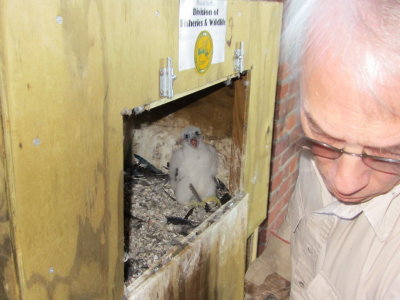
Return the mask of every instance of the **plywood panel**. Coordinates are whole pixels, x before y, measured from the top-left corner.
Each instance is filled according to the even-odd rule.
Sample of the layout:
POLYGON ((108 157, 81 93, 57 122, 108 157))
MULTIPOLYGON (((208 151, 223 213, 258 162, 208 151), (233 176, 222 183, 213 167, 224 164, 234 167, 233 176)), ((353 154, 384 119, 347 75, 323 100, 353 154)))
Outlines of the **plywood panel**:
POLYGON ((247 133, 245 153, 244 188, 250 195, 249 211, 248 234, 250 235, 265 218, 267 209, 268 189, 270 166, 272 136, 274 109, 279 50, 279 41, 280 33, 282 8, 281 3, 273 2, 265 3, 257 1, 250 17, 251 21, 250 28, 253 42, 250 49, 252 59, 247 133))
MULTIPOLYGON (((3 122, 0 122, 0 271, 0 299, 8 300, 19 299, 19 287, 15 251, 13 240, 12 220, 10 219, 9 198, 9 188, 7 180, 7 174, 6 153, 4 145, 4 139, 2 126, 3 122)), ((1 105, 0 106, 0 121, 3 119, 1 105)))
POLYGON ((232 144, 231 153, 230 171, 231 179, 229 185, 229 189, 232 194, 235 194, 243 188, 242 178, 243 180, 243 168, 242 168, 246 138, 246 134, 248 115, 247 113, 248 109, 249 91, 248 86, 250 81, 250 75, 246 75, 237 80, 234 81, 234 88, 235 94, 234 98, 233 119, 232 144))
POLYGON ((31 1, 4 1, 2 6, 3 66, 5 75, 3 82, 8 91, 1 100, 6 104, 9 120, 5 121, 7 158, 11 171, 7 180, 13 183, 10 199, 12 209, 22 299, 112 299, 113 295, 121 294, 122 278, 118 288, 114 284, 122 270, 121 249, 118 232, 122 232, 120 225, 122 170, 122 121, 119 114, 120 108, 108 98, 102 11, 96 2, 90 1, 75 2, 31 1))
POLYGON ((151 270, 145 274, 130 286, 128 288, 128 300, 150 300, 154 299, 167 300, 228 300, 243 299, 245 254, 246 248, 245 243, 247 235, 246 229, 248 197, 244 198, 240 197, 233 199, 231 203, 227 203, 221 210, 227 212, 213 221, 217 221, 210 226, 206 222, 201 227, 186 238, 183 242, 184 247, 172 253, 169 262, 155 272, 151 270))
MULTIPOLYGON (((11 285, 18 281, 21 287, 14 290, 24 299, 119 299, 122 293, 122 160, 123 130, 120 110, 159 101, 158 73, 167 56, 172 56, 176 70, 178 58, 178 12, 179 0, 63 1, 4 0, 1 7, 0 30, 2 109, 2 123, 6 169, 7 192, 0 190, 1 196, 7 199, 10 222, 6 222, 1 239, 11 235, 12 251, 7 251, 8 266, 17 265, 8 278, 11 285)), ((248 232, 252 231, 265 215, 275 85, 281 4, 230 0, 228 4, 228 20, 225 62, 211 67, 206 75, 199 75, 192 70, 177 73, 178 78, 175 84, 176 98, 235 75, 233 69, 234 50, 240 41, 245 42, 245 69, 252 71, 249 101, 249 123, 245 153, 244 189, 250 192, 248 232)))
MULTIPOLYGON (((234 52, 240 41, 244 41, 245 48, 251 45, 250 19, 253 5, 246 1, 228 1, 227 10, 227 18, 229 22, 227 26, 225 54, 225 62, 212 65, 205 75, 199 75, 194 69, 178 72, 179 0, 165 1, 155 0, 147 1, 108 1, 104 3, 105 9, 109 13, 105 14, 106 34, 108 38, 107 49, 110 61, 109 70, 110 92, 114 99, 128 108, 160 101, 159 92, 159 68, 166 65, 165 59, 170 56, 173 60, 174 73, 178 76, 174 84, 175 96, 172 100, 182 97, 190 91, 195 91, 235 75, 233 63, 234 52)), ((250 69, 251 53, 250 50, 245 60, 245 67, 250 69)))

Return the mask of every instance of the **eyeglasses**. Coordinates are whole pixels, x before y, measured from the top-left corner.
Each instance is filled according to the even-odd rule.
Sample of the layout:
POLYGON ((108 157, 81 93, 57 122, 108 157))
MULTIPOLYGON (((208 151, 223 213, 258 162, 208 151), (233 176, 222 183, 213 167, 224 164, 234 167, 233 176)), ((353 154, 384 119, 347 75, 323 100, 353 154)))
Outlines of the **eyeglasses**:
POLYGON ((340 149, 325 143, 306 137, 303 137, 295 143, 303 149, 311 151, 314 155, 325 158, 330 159, 337 159, 343 154, 351 155, 352 156, 361 158, 364 164, 373 169, 377 171, 394 174, 400 175, 400 160, 370 155, 364 153, 360 154, 348 152, 343 149, 340 149))

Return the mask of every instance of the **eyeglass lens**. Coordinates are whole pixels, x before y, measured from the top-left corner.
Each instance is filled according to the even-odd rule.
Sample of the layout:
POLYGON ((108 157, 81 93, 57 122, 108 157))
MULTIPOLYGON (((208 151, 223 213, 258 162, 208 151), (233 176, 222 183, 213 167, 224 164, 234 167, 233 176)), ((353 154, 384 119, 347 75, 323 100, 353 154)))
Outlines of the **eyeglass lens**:
MULTIPOLYGON (((341 150, 329 145, 307 138, 302 138, 298 144, 303 148, 311 151, 314 155, 329 159, 336 159, 340 157, 343 153, 341 150)), ((370 156, 365 154, 361 156, 364 163, 371 168, 375 170, 387 173, 396 174, 400 174, 400 161, 393 160, 387 161, 382 157, 370 156)))

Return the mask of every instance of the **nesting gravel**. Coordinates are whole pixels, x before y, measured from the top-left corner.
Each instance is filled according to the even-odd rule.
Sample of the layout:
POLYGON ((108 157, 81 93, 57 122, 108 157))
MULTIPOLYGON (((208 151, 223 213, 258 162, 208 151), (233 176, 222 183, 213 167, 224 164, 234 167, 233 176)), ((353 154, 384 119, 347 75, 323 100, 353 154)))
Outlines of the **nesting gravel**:
MULTIPOLYGON (((125 172, 125 200, 124 204, 125 226, 125 281, 130 282, 139 277, 170 249, 174 246, 179 245, 183 237, 187 235, 203 221, 213 213, 218 207, 214 205, 209 205, 207 213, 203 207, 192 209, 192 205, 182 205, 176 201, 166 173, 154 168, 145 161, 140 160, 137 164, 125 172), (189 212, 190 216, 185 219, 189 212)), ((230 197, 224 185, 221 182, 218 186, 217 197, 221 199, 224 204, 230 197)))

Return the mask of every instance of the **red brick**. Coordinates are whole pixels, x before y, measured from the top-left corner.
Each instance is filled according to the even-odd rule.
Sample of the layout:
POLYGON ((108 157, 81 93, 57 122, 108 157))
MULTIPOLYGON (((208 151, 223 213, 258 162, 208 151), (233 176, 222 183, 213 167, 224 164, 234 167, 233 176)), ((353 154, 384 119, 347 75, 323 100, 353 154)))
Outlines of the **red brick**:
POLYGON ((287 118, 283 120, 275 121, 274 124, 273 139, 275 142, 279 140, 283 137, 287 135, 289 135, 289 139, 292 140, 296 140, 300 137, 298 133, 299 129, 298 127, 300 126, 299 117, 297 112, 291 112, 287 117, 287 118))
POLYGON ((264 228, 260 228, 258 234, 259 243, 265 243, 267 239, 267 232, 266 227, 262 227, 264 228))
POLYGON ((280 64, 278 70, 278 77, 279 81, 283 81, 284 80, 290 76, 291 76, 291 73, 288 68, 287 64, 280 64))
POLYGON ((266 245, 266 243, 259 243, 257 249, 257 257, 261 255, 265 249, 266 245))
POLYGON ((274 222, 269 225, 269 228, 265 234, 264 241, 265 239, 264 243, 267 244, 268 240, 270 237, 270 233, 273 232, 277 232, 282 224, 284 220, 286 213, 286 211, 281 211, 274 222))
POLYGON ((292 95, 285 99, 281 100, 279 103, 278 112, 275 111, 275 120, 281 121, 281 120, 285 122, 288 115, 292 113, 296 113, 298 114, 299 109, 298 104, 297 95, 292 95))
POLYGON ((278 172, 278 173, 273 175, 271 179, 270 187, 270 191, 276 190, 281 184, 281 183, 283 179, 283 172, 278 172))
POLYGON ((285 168, 291 160, 292 159, 296 159, 297 157, 296 145, 292 144, 290 146, 286 148, 286 150, 281 153, 280 160, 281 160, 280 163, 283 168, 285 168))
POLYGON ((293 194, 295 187, 295 181, 294 184, 290 186, 290 187, 286 192, 286 193, 282 195, 282 198, 281 196, 283 202, 288 203, 289 203, 290 200, 293 194))
POLYGON ((299 156, 298 158, 299 152, 297 152, 295 157, 288 162, 287 169, 289 170, 289 174, 291 174, 297 172, 298 168, 298 162, 299 156))
POLYGON ((276 189, 276 194, 275 192, 274 196, 270 197, 268 201, 268 210, 270 210, 270 208, 274 206, 277 202, 279 202, 281 198, 280 189, 278 189, 280 188, 276 189))
POLYGON ((284 192, 290 191, 288 190, 291 189, 292 186, 294 186, 297 180, 297 174, 295 173, 291 173, 293 174, 288 175, 284 180, 280 187, 283 191, 284 192))
POLYGON ((281 200, 287 192, 292 190, 296 182, 297 178, 297 172, 294 172, 289 175, 286 175, 286 177, 282 177, 287 171, 288 170, 284 169, 271 181, 269 203, 270 207, 272 207, 276 202, 281 200))
POLYGON ((276 218, 278 215, 284 208, 288 204, 283 201, 277 201, 277 203, 272 208, 268 210, 267 226, 267 230, 269 230, 270 226, 274 221, 275 223, 276 218))
POLYGON ((271 173, 269 185, 269 202, 267 218, 260 227, 258 251, 263 250, 271 234, 271 231, 277 230, 284 220, 286 214, 288 202, 293 193, 298 173, 298 156, 299 150, 294 147, 295 142, 302 134, 299 115, 299 96, 297 83, 290 79, 292 75, 285 65, 280 65, 278 74, 279 82, 277 86, 273 139, 273 148, 271 160, 271 173))
POLYGON ((283 99, 289 95, 290 90, 291 86, 290 81, 289 83, 279 84, 278 82, 277 89, 276 98, 279 99, 283 99))
POLYGON ((295 185, 297 178, 298 177, 294 176, 296 174, 292 174, 282 182, 282 183, 279 187, 279 189, 277 197, 280 199, 284 198, 284 195, 290 191, 292 190, 295 185))
POLYGON ((296 164, 294 163, 298 160, 297 159, 296 157, 293 157, 293 161, 289 162, 289 163, 285 168, 283 173, 285 177, 284 176, 284 180, 288 179, 292 179, 296 180, 297 178, 297 174, 298 168, 294 168, 292 171, 291 168, 292 164, 296 164))
POLYGON ((281 162, 279 158, 273 156, 272 163, 271 162, 272 167, 271 170, 272 168, 270 176, 274 176, 274 174, 277 174, 280 170, 281 165, 280 162, 281 162))
POLYGON ((280 163, 280 162, 279 158, 276 157, 271 154, 271 160, 270 164, 271 170, 271 176, 275 175, 279 170, 279 167, 278 169, 274 169, 274 165, 279 165, 280 163))
POLYGON ((295 100, 298 98, 294 95, 292 95, 287 98, 288 99, 280 99, 276 108, 279 111, 275 111, 275 120, 280 120, 285 119, 286 115, 288 115, 295 107, 295 100))
POLYGON ((260 225, 260 228, 266 228, 267 224, 266 218, 260 225))
MULTIPOLYGON (((302 128, 300 124, 300 122, 294 129, 292 133, 293 138, 299 138, 299 137, 304 135, 302 128)), ((297 140, 292 140, 295 141, 297 140)))
MULTIPOLYGON (((298 94, 297 92, 291 92, 293 93, 289 94, 287 98, 281 100, 281 105, 284 106, 284 107, 288 114, 289 113, 293 111, 298 110, 299 105, 298 94)), ((293 86, 292 87, 293 89, 293 86)))
POLYGON ((273 150, 272 154, 273 156, 277 156, 281 154, 289 145, 289 140, 288 136, 285 136, 280 139, 280 140, 273 144, 273 150))
POLYGON ((268 201, 271 202, 269 201, 274 201, 275 198, 279 196, 279 188, 275 189, 275 190, 270 192, 269 194, 268 201))
POLYGON ((285 203, 282 201, 278 201, 269 211, 269 212, 267 220, 267 230, 269 230, 271 224, 276 220, 278 215, 283 211, 287 209, 287 203, 285 203))
POLYGON ((286 170, 286 172, 285 176, 289 175, 289 174, 293 173, 294 170, 298 162, 300 152, 296 149, 296 147, 291 148, 293 149, 288 149, 282 154, 280 163, 282 167, 282 168, 286 170))
POLYGON ((274 206, 281 198, 279 194, 279 190, 275 190, 277 191, 272 195, 274 196, 270 196, 268 200, 268 210, 270 210, 270 208, 274 206))
POLYGON ((281 107, 281 103, 280 103, 279 99, 276 99, 274 111, 274 120, 279 120, 280 116, 281 107))
POLYGON ((300 124, 299 116, 297 111, 290 113, 285 120, 283 127, 283 131, 288 132, 292 132, 298 124, 300 124))
POLYGON ((277 232, 280 227, 283 223, 287 214, 287 207, 283 208, 285 209, 282 209, 278 216, 276 218, 274 222, 270 224, 270 226, 266 233, 264 234, 265 236, 265 242, 263 243, 267 242, 269 235, 268 233, 271 232, 277 232))
MULTIPOLYGON (((285 205, 286 205, 288 201, 285 200, 288 200, 284 197, 282 197, 282 195, 286 195, 286 193, 283 193, 277 197, 276 198, 274 202, 276 203, 271 203, 271 200, 268 207, 268 212, 272 213, 273 212, 280 209, 281 208, 285 205)), ((269 220, 267 219, 268 224, 269 224, 273 218, 271 218, 271 220, 269 220)))
POLYGON ((285 129, 284 131, 285 125, 284 121, 280 120, 282 121, 274 121, 273 137, 273 141, 274 140, 280 139, 285 133, 285 129))

